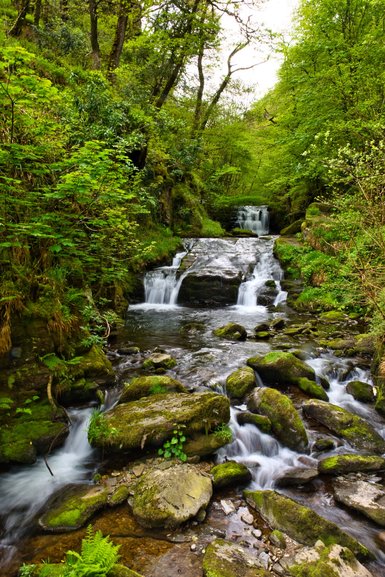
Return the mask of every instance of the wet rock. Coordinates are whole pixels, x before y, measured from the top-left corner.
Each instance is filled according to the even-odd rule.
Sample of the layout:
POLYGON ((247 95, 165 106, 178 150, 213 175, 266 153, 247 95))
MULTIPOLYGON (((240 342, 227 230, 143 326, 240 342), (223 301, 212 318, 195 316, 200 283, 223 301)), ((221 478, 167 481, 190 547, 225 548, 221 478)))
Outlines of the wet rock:
POLYGON ((381 531, 375 536, 375 540, 377 544, 382 551, 385 551, 385 531, 381 531))
POLYGON ((188 392, 188 389, 180 382, 166 375, 153 375, 149 376, 143 376, 132 379, 129 383, 125 383, 124 387, 119 399, 119 403, 123 403, 133 401, 154 394, 174 392, 188 392))
POLYGON ((280 318, 273 319, 270 323, 269 327, 270 329, 275 331, 283 329, 286 325, 286 321, 284 318, 280 317, 280 318))
POLYGON ((97 486, 79 486, 72 490, 70 494, 65 497, 61 496, 57 497, 47 512, 40 517, 39 522, 40 527, 46 531, 57 533, 62 533, 75 530, 85 525, 95 512, 107 505, 108 497, 108 491, 106 488, 97 486))
POLYGON ((338 475, 350 473, 350 472, 375 471, 385 470, 385 459, 378 456, 370 456, 351 454, 338 454, 338 455, 327 457, 321 460, 318 467, 320 473, 330 475, 338 475))
POLYGON ((213 482, 214 488, 222 488, 228 486, 234 486, 248 483, 252 477, 250 471, 244 464, 233 461, 228 461, 214 466, 210 471, 210 473, 213 477, 213 482))
POLYGON ((221 500, 220 502, 222 510, 224 511, 225 515, 228 515, 235 512, 236 509, 232 501, 226 500, 221 500))
POLYGON ((115 374, 112 365, 101 348, 94 345, 89 351, 80 357, 79 362, 71 366, 71 376, 78 378, 84 378, 95 381, 96 383, 103 384, 108 383, 112 384, 115 380, 115 374))
POLYGON ((350 381, 346 387, 347 392, 353 396, 357 400, 361 402, 368 403, 372 403, 375 401, 375 397, 373 388, 370 384, 359 381, 350 381))
POLYGON ((241 546, 231 542, 220 539, 217 539, 207 547, 203 560, 203 572, 205 577, 269 577, 271 574, 262 567, 261 563, 256 555, 241 546))
POLYGON ((185 443, 183 449, 187 456, 191 457, 195 456, 200 457, 205 457, 215 452, 220 448, 232 441, 232 433, 230 427, 222 428, 210 434, 206 434, 194 435, 194 439, 188 439, 185 443))
POLYGON ((268 332, 270 328, 270 325, 267 323, 260 323, 254 327, 254 331, 255 333, 264 332, 268 332))
POLYGON ((371 573, 360 563, 349 549, 338 544, 333 544, 327 548, 322 542, 318 542, 314 548, 304 548, 289 561, 290 565, 289 570, 291 575, 301 576, 310 575, 313 577, 373 577, 371 573))
POLYGON ((255 336, 254 334, 256 340, 264 340, 269 339, 272 335, 270 332, 266 331, 258 331, 260 332, 255 332, 255 336))
POLYGON ((74 381, 70 379, 67 379, 58 383, 55 388, 55 395, 62 406, 70 406, 77 403, 86 403, 98 400, 98 395, 100 391, 99 386, 95 381, 83 378, 74 381))
POLYGON ((328 396, 325 391, 324 388, 313 381, 306 378, 299 378, 296 384, 300 390, 310 397, 326 401, 328 401, 328 396))
POLYGON ((337 543, 348 548, 360 558, 370 558, 371 554, 366 547, 340 529, 337 525, 319 515, 311 509, 300 504, 289 498, 270 490, 263 491, 244 491, 244 495, 248 504, 253 508, 257 510, 273 529, 278 529, 284 532, 294 539, 306 545, 314 545, 318 540, 322 540, 326 544, 337 543))
POLYGON ((184 426, 185 435, 190 438, 214 429, 220 425, 228 423, 230 416, 229 400, 222 395, 210 392, 189 394, 180 393, 158 394, 127 403, 118 405, 107 413, 100 415, 94 426, 91 424, 88 435, 92 445, 101 448, 107 448, 115 452, 130 451, 152 447, 159 447, 172 436, 172 432, 176 426, 184 426))
POLYGON ((231 398, 242 399, 256 386, 256 379, 254 371, 251 367, 242 367, 229 375, 226 380, 226 387, 227 393, 231 398))
POLYGON ((176 361, 171 355, 164 353, 153 353, 143 361, 143 368, 149 369, 161 369, 165 370, 170 369, 176 366, 176 361))
POLYGON ((249 525, 252 525, 254 521, 254 516, 249 512, 245 512, 241 514, 241 520, 245 523, 249 525))
POLYGON ((279 231, 281 236, 290 235, 294 235, 299 232, 301 232, 301 228, 303 221, 303 219, 298 219, 293 222, 279 231))
POLYGON ((184 278, 178 296, 178 304, 185 306, 208 306, 219 307, 233 304, 237 302, 238 290, 242 280, 242 274, 239 270, 235 270, 231 275, 227 276, 215 274, 199 274, 199 270, 195 273, 191 272, 184 278))
POLYGON ((381 454, 385 452, 385 441, 374 429, 371 425, 358 416, 353 414, 342 408, 320 400, 310 400, 304 403, 303 408, 305 415, 316 420, 333 432, 347 441, 354 447, 359 450, 363 450, 376 454, 381 454))
POLYGON ((345 320, 346 320, 346 316, 343 312, 335 310, 331 310, 333 311, 327 311, 320 314, 320 319, 324 321, 333 322, 341 322, 345 320))
POLYGON ((267 434, 271 433, 271 422, 269 418, 265 416, 253 413, 247 412, 242 412, 237 414, 237 420, 240 425, 250 424, 255 425, 258 429, 267 434))
POLYGON ((212 495, 212 483, 210 477, 201 473, 194 465, 186 464, 178 464, 163 470, 155 468, 144 474, 136 486, 133 498, 131 502, 133 513, 138 522, 146 527, 160 527, 175 528, 186 521, 198 515, 199 511, 206 509, 212 495))
POLYGON ((336 500, 351 508, 360 512, 381 526, 385 526, 385 492, 383 486, 362 480, 354 480, 339 478, 333 482, 334 495, 336 500))
POLYGON ((285 395, 274 389, 265 387, 254 389, 248 400, 248 409, 261 414, 269 418, 273 433, 282 444, 294 450, 304 450, 308 444, 307 434, 302 421, 291 400, 285 395))
POLYGON ((262 357, 255 357, 247 359, 247 364, 257 371, 264 383, 264 384, 280 388, 285 387, 290 384, 297 385, 300 378, 305 378, 314 382, 316 379, 314 370, 292 354, 288 352, 273 351, 262 357))
POLYGON ((108 574, 108 577, 143 577, 142 575, 124 566, 125 565, 115 564, 108 574))
POLYGON ((322 437, 315 440, 312 446, 312 450, 315 451, 320 452, 327 451, 331 450, 335 448, 335 443, 333 439, 326 437, 322 437))
POLYGON ((276 480, 276 486, 281 487, 295 485, 300 485, 305 484, 313 480, 318 477, 318 468, 313 468, 293 467, 284 471, 281 477, 276 480))
POLYGON ((246 340, 247 336, 246 330, 243 326, 236 323, 228 323, 228 324, 218 328, 213 331, 214 336, 225 338, 231 340, 242 341, 246 340))
POLYGON ((278 530, 273 530, 269 536, 269 540, 273 545, 282 549, 286 549, 286 539, 284 533, 278 530))

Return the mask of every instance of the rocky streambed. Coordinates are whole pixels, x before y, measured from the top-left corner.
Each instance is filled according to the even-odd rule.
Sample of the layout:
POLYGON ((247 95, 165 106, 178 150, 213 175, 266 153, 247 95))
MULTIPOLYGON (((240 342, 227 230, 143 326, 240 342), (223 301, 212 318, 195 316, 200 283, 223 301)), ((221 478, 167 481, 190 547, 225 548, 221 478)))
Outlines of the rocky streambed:
MULTIPOLYGON (((102 411, 92 414, 90 425, 83 424, 82 448, 87 466, 74 478, 46 492, 32 511, 23 533, 8 525, 8 549, 13 548, 1 574, 13 577, 22 561, 36 564, 35 575, 41 575, 40 562, 49 559, 51 575, 60 575, 59 563, 67 549, 78 549, 88 522, 121 545, 121 566, 116 567, 116 575, 209 577, 322 576, 380 577, 384 573, 385 475, 385 424, 369 369, 372 353, 371 342, 362 332, 359 321, 337 312, 319 316, 296 313, 284 304, 277 304, 277 262, 272 260, 272 239, 249 239, 255 247, 256 263, 250 261, 251 248, 239 278, 249 282, 245 269, 252 275, 262 256, 274 262, 263 284, 254 281, 255 302, 238 305, 221 302, 213 309, 211 291, 207 308, 202 306, 204 291, 200 294, 200 308, 151 303, 130 308, 126 327, 117 335, 108 352, 117 376, 115 388, 109 387, 102 411)), ((4 518, 14 516, 19 525, 43 482, 41 469, 36 485, 32 468, 28 476, 23 470, 7 473, 0 482, 3 496, 25 491, 25 499, 3 506, 4 518), (18 484, 17 472, 23 477, 24 485, 18 484)))

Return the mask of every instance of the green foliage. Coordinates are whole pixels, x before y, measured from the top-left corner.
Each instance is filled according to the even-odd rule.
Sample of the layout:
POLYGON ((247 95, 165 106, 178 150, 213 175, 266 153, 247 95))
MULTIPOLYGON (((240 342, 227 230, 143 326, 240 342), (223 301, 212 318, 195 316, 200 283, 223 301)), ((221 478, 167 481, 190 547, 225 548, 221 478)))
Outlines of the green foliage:
POLYGON ((14 403, 13 399, 12 399, 8 397, 0 397, 0 410, 5 411, 9 411, 14 403))
POLYGON ((88 439, 91 444, 94 440, 102 441, 107 443, 110 437, 116 435, 117 430, 108 423, 104 415, 99 409, 93 411, 91 417, 88 429, 88 439))
POLYGON ((158 454, 166 459, 176 458, 184 462, 187 460, 187 456, 184 450, 184 443, 186 442, 186 438, 182 430, 182 426, 180 426, 173 430, 173 435, 170 440, 166 441, 163 445, 163 447, 158 450, 158 454))
POLYGON ((228 443, 232 442, 233 438, 233 434, 231 429, 228 425, 224 424, 221 424, 216 427, 214 431, 214 434, 222 440, 227 443, 228 443))
POLYGON ((82 540, 81 553, 71 550, 67 551, 64 566, 63 577, 106 577, 109 572, 118 561, 119 557, 118 552, 120 546, 113 544, 108 536, 104 537, 100 531, 94 532, 90 525, 87 529, 87 536, 82 540))
POLYGON ((36 565, 32 564, 27 564, 23 563, 19 570, 18 577, 33 577, 35 574, 36 565))

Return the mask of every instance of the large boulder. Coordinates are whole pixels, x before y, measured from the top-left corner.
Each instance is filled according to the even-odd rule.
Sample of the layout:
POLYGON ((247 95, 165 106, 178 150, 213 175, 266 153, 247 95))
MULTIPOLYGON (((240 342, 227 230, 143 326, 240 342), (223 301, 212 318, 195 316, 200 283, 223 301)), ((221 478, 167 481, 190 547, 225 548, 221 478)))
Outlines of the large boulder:
POLYGON ((380 471, 385 470, 385 459, 378 456, 368 456, 353 454, 338 454, 338 455, 327 457, 319 461, 318 469, 320 473, 330 475, 335 475, 335 476, 352 472, 359 472, 380 471))
POLYGON ((304 378, 314 381, 316 380, 315 372, 312 368, 291 353, 278 351, 273 351, 265 355, 249 358, 246 363, 258 372, 264 384, 280 388, 291 384, 297 385, 299 379, 304 378))
POLYGON ((238 544, 221 539, 217 539, 206 548, 203 560, 203 571, 204 577, 268 577, 272 574, 264 569, 256 554, 238 544))
POLYGON ((333 483, 334 495, 336 500, 342 503, 346 506, 358 511, 378 524, 385 527, 385 492, 383 486, 374 483, 370 483, 361 479, 354 480, 343 478, 338 478, 333 483))
POLYGON ((356 381, 351 381, 347 384, 346 388, 347 392, 353 396, 357 400, 361 402, 368 403, 372 403, 375 401, 375 397, 373 388, 370 384, 355 380, 356 381))
POLYGON ((187 388, 180 382, 166 375, 153 375, 149 376, 143 376, 134 378, 129 382, 124 384, 124 387, 119 399, 119 403, 123 403, 132 401, 155 394, 174 392, 188 392, 187 388))
POLYGON ((146 527, 160 527, 175 528, 205 510, 212 496, 212 483, 210 477, 200 472, 195 466, 188 464, 177 464, 166 468, 155 468, 143 475, 137 485, 131 502, 133 513, 138 522, 146 527))
POLYGON ((91 423, 88 434, 91 444, 96 447, 107 448, 115 452, 126 451, 158 447, 171 437, 174 428, 183 425, 186 437, 193 437, 214 430, 220 425, 228 423, 230 416, 229 400, 222 395, 210 392, 201 392, 192 394, 174 393, 153 395, 128 403, 118 405, 109 412, 98 416, 91 423))
POLYGON ((264 387, 254 389, 248 400, 248 409, 252 411, 268 417, 271 423, 271 428, 273 433, 282 444, 294 450, 304 450, 308 444, 308 440, 305 428, 302 421, 291 400, 285 395, 274 389, 264 387))
POLYGON ((304 403, 303 408, 305 415, 317 421, 339 436, 343 438, 358 450, 362 450, 376 454, 381 454, 385 452, 385 440, 376 432, 372 426, 361 418, 340 407, 320 400, 310 400, 304 403))
POLYGON ((238 269, 224 274, 218 274, 218 272, 212 274, 208 271, 202 271, 190 272, 183 280, 178 296, 178 304, 185 306, 208 306, 221 307, 227 305, 236 304, 239 287, 242 281, 242 273, 238 269))
POLYGON ((292 538, 306 545, 314 545, 319 539, 326 545, 331 545, 337 543, 343 547, 347 547, 356 555, 360 558, 370 558, 371 554, 366 547, 343 531, 334 523, 322 517, 311 509, 298 503, 291 499, 271 490, 259 491, 244 491, 244 495, 248 504, 253 508, 257 510, 272 528, 281 530, 286 533, 292 538))
POLYGON ((254 371, 251 367, 241 367, 229 375, 226 380, 226 387, 227 393, 230 398, 243 399, 256 385, 256 379, 254 371))

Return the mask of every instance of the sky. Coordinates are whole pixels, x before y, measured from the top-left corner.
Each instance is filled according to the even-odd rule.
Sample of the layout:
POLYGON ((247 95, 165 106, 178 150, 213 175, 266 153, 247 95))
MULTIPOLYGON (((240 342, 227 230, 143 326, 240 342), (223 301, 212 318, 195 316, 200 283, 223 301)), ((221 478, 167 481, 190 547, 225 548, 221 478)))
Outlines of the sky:
MULTIPOLYGON (((299 4, 299 0, 266 0, 258 10, 244 9, 245 16, 252 15, 255 20, 274 32, 283 34, 289 40, 293 13, 299 4)), ((234 77, 239 79, 248 86, 253 87, 253 95, 248 97, 252 100, 263 96, 269 89, 273 87, 277 80, 277 73, 282 60, 279 55, 270 55, 268 61, 253 68, 251 70, 240 72, 234 77)), ((257 62, 262 62, 267 56, 263 55, 254 48, 246 48, 234 62, 241 67, 249 66, 257 62)), ((229 22, 229 38, 234 37, 236 31, 229 22)), ((228 48, 224 53, 224 60, 226 60, 228 52, 228 48)))

